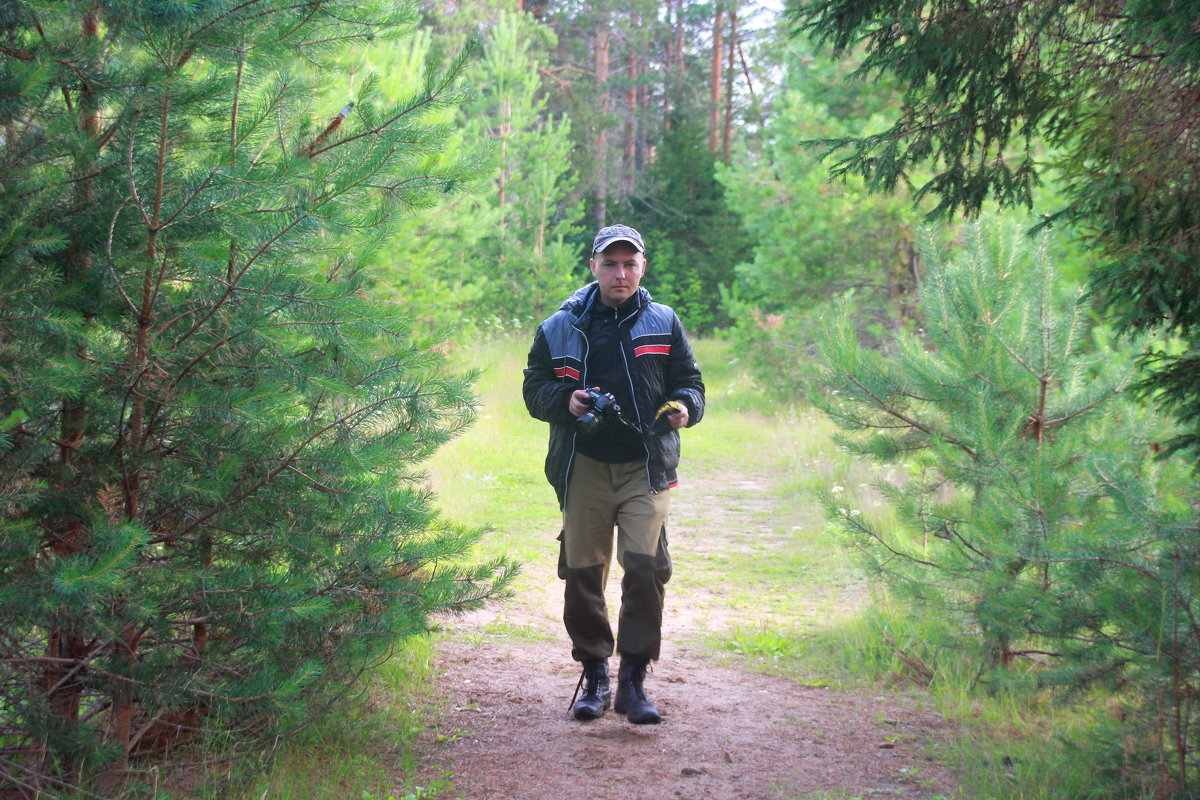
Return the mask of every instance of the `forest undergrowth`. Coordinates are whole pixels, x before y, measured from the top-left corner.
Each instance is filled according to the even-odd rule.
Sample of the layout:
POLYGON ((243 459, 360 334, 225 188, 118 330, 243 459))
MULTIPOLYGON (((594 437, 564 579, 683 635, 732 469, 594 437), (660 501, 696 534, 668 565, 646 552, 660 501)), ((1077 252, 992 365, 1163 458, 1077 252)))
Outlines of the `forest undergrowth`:
MULTIPOLYGON (((693 644, 724 663, 784 677, 803 687, 868 693, 881 701, 898 695, 945 716, 953 733, 930 754, 951 768, 960 782, 959 797, 1055 799, 1121 796, 1097 778, 1101 764, 1121 755, 1094 748, 1120 707, 1119 697, 1099 696, 1070 701, 1021 687, 979 687, 975 643, 953 636, 935 619, 922 619, 869 585, 826 521, 816 494, 820 489, 842 495, 860 507, 882 506, 871 485, 876 468, 858 463, 831 442, 832 424, 804 405, 780 406, 751 378, 730 341, 699 340, 695 349, 708 386, 709 409, 702 424, 686 432, 682 475, 728 475, 720 503, 752 505, 774 534, 721 552, 707 552, 702 541, 676 544, 672 600, 707 621, 693 644)), ((437 764, 436 745, 464 734, 434 687, 438 643, 464 637, 495 642, 544 641, 557 623, 538 594, 560 590, 534 569, 526 569, 513 583, 514 597, 494 611, 485 627, 462 625, 453 617, 442 619, 443 631, 412 643, 373 676, 354 708, 317 725, 303 740, 287 745, 264 776, 246 783, 238 799, 347 798, 375 800, 457 796, 452 771, 437 764)), ((545 425, 529 418, 520 400, 519 384, 526 343, 519 336, 461 348, 454 357, 463 368, 479 370, 480 417, 471 430, 439 453, 428 467, 439 507, 455 522, 489 527, 482 556, 506 555, 526 564, 547 560, 559 516, 542 473, 545 425)), ((721 522, 702 518, 712 507, 686 498, 673 508, 674 526, 696 529, 721 522)), ((780 793, 787 800, 817 800, 817 796, 780 793)), ((1016 665, 1016 670, 1038 670, 1036 660, 1016 665)))

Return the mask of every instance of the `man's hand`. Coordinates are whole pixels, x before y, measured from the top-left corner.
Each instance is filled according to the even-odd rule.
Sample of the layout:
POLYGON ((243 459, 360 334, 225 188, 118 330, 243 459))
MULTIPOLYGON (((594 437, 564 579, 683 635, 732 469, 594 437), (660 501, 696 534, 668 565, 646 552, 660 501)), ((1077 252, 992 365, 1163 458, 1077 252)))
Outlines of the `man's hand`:
MULTIPOLYGON (((592 405, 586 401, 589 399, 587 390, 575 390, 571 395, 569 399, 568 408, 569 412, 576 417, 582 416, 592 405)), ((599 387, 593 387, 592 391, 599 391, 599 387)))
POLYGON ((686 427, 690 419, 687 407, 681 403, 679 409, 670 413, 669 420, 673 428, 677 430, 686 427))
POLYGON ((682 402, 673 400, 665 403, 656 412, 654 424, 654 430, 660 435, 666 431, 662 424, 662 418, 665 417, 671 428, 678 430, 686 426, 689 420, 689 413, 687 407, 682 402))

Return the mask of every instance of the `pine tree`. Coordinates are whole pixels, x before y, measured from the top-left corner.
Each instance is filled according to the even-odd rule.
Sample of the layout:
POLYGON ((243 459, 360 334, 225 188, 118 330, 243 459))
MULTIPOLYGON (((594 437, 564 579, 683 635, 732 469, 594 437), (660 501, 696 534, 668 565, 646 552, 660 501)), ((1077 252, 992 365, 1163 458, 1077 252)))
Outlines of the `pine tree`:
POLYGON ((462 100, 458 81, 470 50, 443 66, 431 60, 420 88, 399 102, 382 103, 372 80, 332 103, 338 84, 322 73, 346 43, 377 40, 401 30, 411 20, 407 8, 328 0, 298 6, 271 0, 215 0, 194 4, 62 2, 9 5, 0 19, 3 61, 0 280, 0 713, 4 721, 0 777, 19 791, 49 797, 98 775, 116 781, 134 759, 213 727, 237 741, 280 733, 279 721, 314 693, 344 684, 401 637, 427 629, 432 613, 475 605, 505 582, 507 564, 464 565, 474 535, 438 520, 416 465, 470 420, 473 400, 462 379, 447 375, 429 343, 410 338, 405 321, 364 294, 363 255, 386 244, 390 218, 464 178, 462 164, 444 165, 436 155, 448 131, 428 115, 462 100))
POLYGON ((457 338, 495 329, 508 330, 535 323, 559 305, 580 280, 579 256, 572 242, 582 216, 581 202, 572 199, 577 182, 571 167, 571 119, 547 112, 547 89, 543 72, 556 39, 552 29, 527 14, 472 8, 437 20, 437 32, 425 31, 406 48, 396 48, 373 57, 371 66, 386 77, 388 91, 399 96, 407 90, 413 72, 404 68, 415 52, 425 52, 445 41, 462 41, 462 30, 485 26, 480 57, 469 65, 463 78, 471 88, 471 98, 460 107, 461 132, 446 157, 461 153, 488 154, 488 161, 466 194, 445 196, 437 205, 407 217, 401 226, 416 242, 402 253, 381 253, 379 292, 410 310, 425 328, 453 325, 457 338))
POLYGON ((688 327, 707 331, 725 322, 720 306, 721 290, 734 282, 734 267, 751 253, 754 245, 740 218, 725 202, 725 187, 716 179, 717 157, 707 149, 702 116, 683 112, 673 116, 655 161, 649 166, 642 196, 630 200, 630 217, 646 230, 648 266, 646 285, 657 300, 674 306, 688 327))
POLYGON ((817 403, 848 433, 840 441, 852 451, 895 468, 904 465, 906 477, 878 485, 895 518, 875 517, 829 490, 824 497, 831 516, 863 553, 872 569, 903 595, 981 635, 987 665, 1007 665, 1065 598, 1077 596, 1061 554, 1077 548, 1116 548, 1126 542, 1107 522, 1107 509, 1087 459, 1102 452, 1136 466, 1152 458, 1151 443, 1163 431, 1120 394, 1134 374, 1130 352, 1090 350, 1083 306, 1056 286, 1056 274, 1044 247, 1030 248, 1015 225, 1007 232, 978 225, 970 227, 962 254, 952 259, 926 249, 921 304, 926 326, 924 335, 900 332, 893 357, 860 346, 845 307, 819 343, 827 392, 816 396, 817 403), (1116 539, 1096 538, 1102 530, 1116 539))
POLYGON ((828 513, 864 556, 869 567, 903 597, 983 641, 985 673, 994 678, 1022 654, 1038 657, 1037 682, 1078 693, 1102 684, 1116 690, 1127 713, 1111 744, 1126 753, 1119 780, 1157 783, 1156 797, 1196 787, 1190 756, 1200 727, 1193 700, 1200 688, 1200 555, 1191 503, 1193 474, 1183 460, 1159 458, 1175 427, 1121 390, 1135 377, 1136 343, 1114 344, 1085 321, 1084 307, 1061 288, 1043 242, 1036 252, 1015 226, 1006 234, 979 224, 970 228, 964 253, 952 258, 928 250, 920 303, 928 326, 924 336, 901 334, 893 357, 859 346, 846 308, 820 342, 826 389, 816 402, 847 432, 840 441, 852 451, 889 467, 878 488, 889 511, 876 513, 831 488, 823 496, 828 513))
POLYGON ((568 199, 575 191, 577 180, 571 169, 571 120, 565 115, 550 115, 542 72, 546 65, 547 53, 557 42, 552 30, 526 15, 502 12, 484 40, 484 54, 470 76, 479 88, 477 100, 466 109, 473 127, 477 126, 494 142, 497 160, 494 200, 499 219, 498 236, 487 242, 489 260, 487 272, 492 281, 490 299, 502 303, 513 316, 536 321, 553 311, 578 283, 578 258, 566 241, 581 231, 582 203, 568 199))
POLYGON ((739 214, 755 240, 753 251, 741 254, 732 291, 725 302, 736 321, 736 333, 765 383, 782 396, 791 397, 804 392, 805 371, 796 369, 796 353, 810 351, 819 325, 816 311, 847 292, 854 292, 856 303, 855 321, 862 332, 870 332, 876 341, 900 325, 916 325, 915 295, 920 269, 915 243, 918 218, 905 195, 886 196, 869 192, 857 178, 831 182, 817 154, 804 146, 804 141, 869 129, 879 124, 881 111, 896 101, 887 85, 846 84, 840 79, 853 68, 853 60, 815 56, 804 43, 792 41, 782 54, 786 72, 763 136, 767 142, 761 154, 740 156, 718 172, 731 208, 739 214))

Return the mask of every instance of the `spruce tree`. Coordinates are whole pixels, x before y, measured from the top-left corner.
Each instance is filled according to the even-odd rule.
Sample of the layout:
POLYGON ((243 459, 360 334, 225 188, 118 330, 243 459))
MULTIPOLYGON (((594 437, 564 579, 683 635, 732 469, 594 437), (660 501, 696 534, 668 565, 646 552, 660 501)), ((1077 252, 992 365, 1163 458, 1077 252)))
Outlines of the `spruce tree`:
POLYGON ((344 684, 403 636, 428 629, 433 613, 477 604, 507 578, 506 564, 463 565, 473 535, 438 520, 416 465, 470 420, 473 400, 462 379, 448 375, 427 342, 412 339, 403 319, 365 294, 361 264, 372 248, 385 247, 392 215, 454 187, 464 169, 435 157, 448 131, 429 116, 460 101, 459 77, 471 48, 445 64, 428 63, 420 88, 399 102, 381 102, 370 80, 346 98, 326 68, 347 43, 381 40, 411 24, 408 8, 340 1, 211 0, 189 3, 67 1, 8 4, 0 17, 1 130, 0 359, 0 779, 21 793, 49 797, 97 777, 117 781, 134 760, 211 728, 225 731, 233 742, 279 733, 281 715, 299 709, 314 692, 344 684))

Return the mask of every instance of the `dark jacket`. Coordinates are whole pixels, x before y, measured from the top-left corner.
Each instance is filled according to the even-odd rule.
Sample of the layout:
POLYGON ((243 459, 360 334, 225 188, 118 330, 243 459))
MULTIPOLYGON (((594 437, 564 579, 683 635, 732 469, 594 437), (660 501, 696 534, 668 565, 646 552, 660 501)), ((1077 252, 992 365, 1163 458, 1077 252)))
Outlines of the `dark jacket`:
MULTIPOLYGON (((549 447, 545 465, 546 476, 563 506, 575 452, 576 420, 567 407, 572 391, 597 384, 587 376, 589 314, 593 304, 601 302, 596 281, 575 292, 556 313, 539 325, 524 373, 523 394, 528 411, 533 417, 550 423, 549 447)), ((659 407, 668 400, 680 400, 689 410, 689 427, 699 422, 705 409, 704 384, 679 320, 672 308, 653 302, 645 288, 638 289, 633 310, 620 320, 621 343, 626 373, 635 402, 632 409, 622 408, 625 415, 646 430, 659 407)), ((679 459, 679 432, 672 428, 666 434, 644 436, 649 491, 658 492, 676 485, 676 470, 679 459)))

